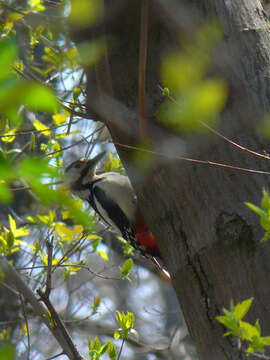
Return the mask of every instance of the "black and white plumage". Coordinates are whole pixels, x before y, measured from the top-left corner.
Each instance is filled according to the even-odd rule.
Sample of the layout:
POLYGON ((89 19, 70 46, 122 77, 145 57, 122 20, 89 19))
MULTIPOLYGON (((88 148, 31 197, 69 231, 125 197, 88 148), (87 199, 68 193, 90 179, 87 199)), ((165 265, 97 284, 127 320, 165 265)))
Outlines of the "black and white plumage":
POLYGON ((136 196, 128 177, 114 172, 109 172, 100 174, 96 174, 95 170, 98 163, 106 153, 104 151, 91 159, 81 159, 73 162, 65 168, 65 182, 72 192, 81 199, 87 201, 103 220, 106 223, 111 226, 121 234, 123 238, 127 241, 144 256, 151 259, 169 278, 168 272, 164 268, 164 267, 157 244, 153 235, 149 229, 144 219, 138 210, 136 196))
POLYGON ((128 177, 114 172, 109 172, 98 175, 95 172, 96 166, 105 154, 104 152, 91 159, 82 159, 75 161, 65 168, 65 182, 72 192, 80 198, 88 202, 91 206, 99 215, 104 222, 111 226, 121 234, 123 238, 129 242, 133 247, 141 252, 144 256, 148 257, 147 253, 142 245, 137 242, 135 233, 131 225, 135 222, 137 203, 136 196, 128 177))

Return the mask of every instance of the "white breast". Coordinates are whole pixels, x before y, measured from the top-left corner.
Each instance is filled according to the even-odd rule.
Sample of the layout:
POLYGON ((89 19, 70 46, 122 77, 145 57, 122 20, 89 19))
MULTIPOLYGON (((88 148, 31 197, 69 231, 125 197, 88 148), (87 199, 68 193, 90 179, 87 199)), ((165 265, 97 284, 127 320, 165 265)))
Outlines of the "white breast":
POLYGON ((96 176, 96 179, 101 179, 101 181, 97 182, 97 186, 107 193, 106 194, 116 203, 117 203, 122 210, 129 219, 131 223, 134 221, 136 213, 137 201, 136 196, 133 189, 128 177, 121 175, 117 173, 109 172, 111 173, 106 173, 96 176))

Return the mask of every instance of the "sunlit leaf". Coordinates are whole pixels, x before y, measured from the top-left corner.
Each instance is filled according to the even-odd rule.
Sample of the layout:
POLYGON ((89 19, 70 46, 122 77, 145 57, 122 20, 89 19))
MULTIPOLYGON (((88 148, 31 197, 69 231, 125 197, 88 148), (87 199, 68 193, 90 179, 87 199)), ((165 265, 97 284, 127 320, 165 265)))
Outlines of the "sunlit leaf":
POLYGON ((107 253, 101 250, 97 250, 97 253, 103 260, 108 261, 109 259, 107 253))
POLYGON ((54 114, 52 118, 53 118, 53 122, 57 125, 59 125, 65 123, 66 119, 67 119, 67 115, 66 114, 56 113, 58 114, 54 114))
POLYGON ((40 122, 39 120, 35 119, 34 123, 33 121, 33 126, 34 126, 36 130, 41 131, 44 136, 50 136, 51 132, 49 128, 40 122))
POLYGON ((233 312, 233 316, 238 320, 242 320, 243 318, 249 310, 252 303, 254 299, 255 298, 252 298, 245 300, 242 302, 237 304, 234 309, 233 312))
POLYGON ((128 261, 127 259, 121 269, 121 279, 123 279, 127 277, 129 276, 127 275, 129 275, 133 265, 133 261, 132 259, 128 259, 128 261))
POLYGON ((35 12, 36 11, 38 12, 46 10, 45 6, 41 4, 44 2, 41 0, 28 0, 27 3, 28 1, 28 6, 29 6, 31 11, 35 12))
POLYGON ((1 137, 1 141, 8 143, 10 143, 14 141, 16 137, 14 134, 15 134, 18 129, 19 126, 13 127, 15 128, 10 129, 8 122, 6 124, 4 136, 1 137))
POLYGON ((13 219, 11 215, 7 216, 9 217, 9 223, 10 229, 12 233, 15 233, 16 229, 16 223, 14 219, 13 219))
POLYGON ((252 338, 260 336, 260 334, 257 328, 251 324, 247 322, 242 321, 241 320, 239 324, 242 331, 242 335, 241 333, 242 338, 246 339, 247 340, 252 341, 252 338))

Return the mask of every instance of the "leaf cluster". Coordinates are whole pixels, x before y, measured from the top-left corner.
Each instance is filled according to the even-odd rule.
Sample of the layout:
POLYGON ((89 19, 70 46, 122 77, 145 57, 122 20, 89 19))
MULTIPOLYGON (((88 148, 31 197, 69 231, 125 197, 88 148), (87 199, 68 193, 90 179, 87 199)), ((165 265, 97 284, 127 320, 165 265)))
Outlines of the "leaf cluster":
POLYGON ((263 194, 261 202, 261 207, 259 207, 251 203, 247 202, 246 203, 247 206, 260 217, 260 223, 262 227, 265 231, 265 233, 261 241, 262 242, 268 241, 270 237, 270 197, 268 192, 264 189, 263 190, 263 194))
POLYGON ((129 312, 128 311, 125 315, 124 311, 123 313, 116 311, 118 326, 119 324, 119 329, 114 332, 114 339, 116 339, 116 340, 120 338, 126 341, 131 333, 137 337, 139 336, 134 328, 134 326, 135 318, 133 313, 129 312))
POLYGON ((270 336, 264 337, 261 334, 261 329, 259 324, 259 320, 256 320, 255 324, 253 325, 243 320, 243 319, 249 310, 253 302, 253 298, 242 301, 235 306, 232 301, 230 305, 230 310, 223 309, 224 315, 216 317, 218 321, 227 328, 228 331, 223 335, 226 336, 231 335, 240 340, 243 345, 247 344, 246 349, 247 355, 257 352, 264 353, 265 347, 270 345, 270 336))

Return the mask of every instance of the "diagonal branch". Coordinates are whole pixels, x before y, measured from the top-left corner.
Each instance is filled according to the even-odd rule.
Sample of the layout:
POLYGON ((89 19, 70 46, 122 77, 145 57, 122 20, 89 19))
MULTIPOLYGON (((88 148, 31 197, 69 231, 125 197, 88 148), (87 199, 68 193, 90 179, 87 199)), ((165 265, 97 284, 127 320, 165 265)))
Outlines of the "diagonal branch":
MULTIPOLYGON (((48 313, 44 306, 38 301, 34 293, 28 285, 27 285, 14 268, 7 260, 7 259, 0 254, 0 268, 6 282, 14 286, 17 290, 31 305, 35 314, 40 317, 41 320, 47 327, 62 348, 64 353, 72 360, 81 360, 83 357, 75 357, 73 349, 71 345, 67 340, 61 330, 57 327, 52 327, 49 320, 47 316, 48 313)), ((74 349, 76 347, 73 345, 74 349)))

